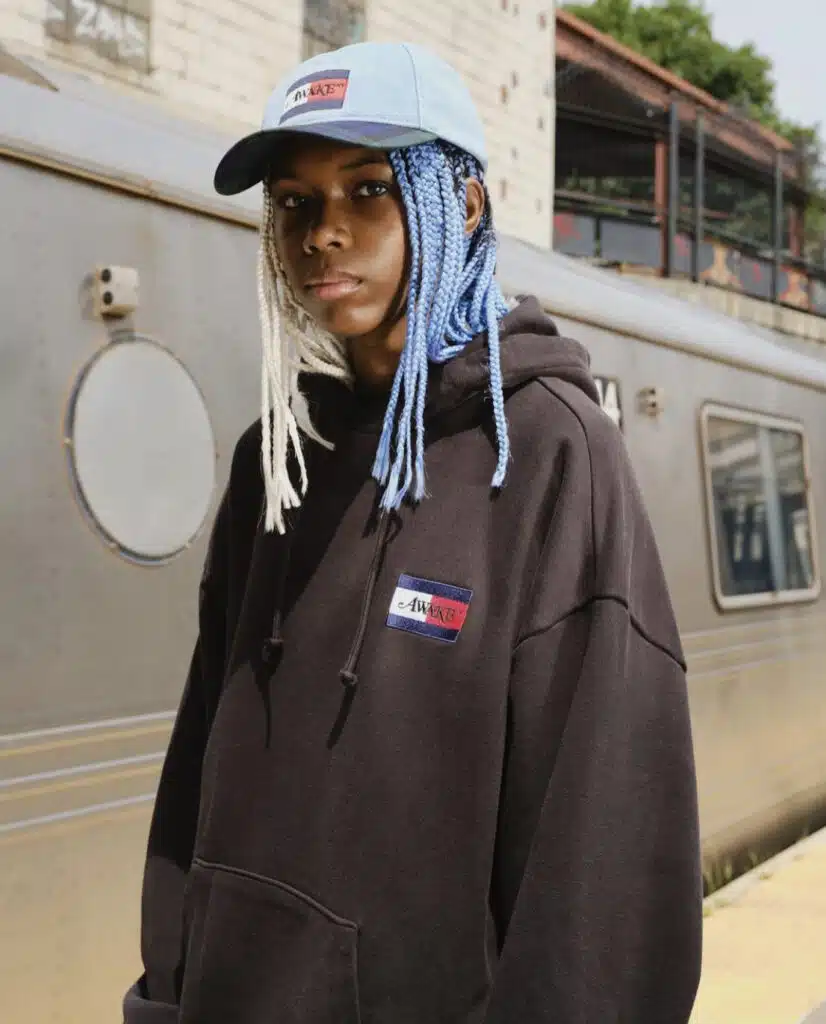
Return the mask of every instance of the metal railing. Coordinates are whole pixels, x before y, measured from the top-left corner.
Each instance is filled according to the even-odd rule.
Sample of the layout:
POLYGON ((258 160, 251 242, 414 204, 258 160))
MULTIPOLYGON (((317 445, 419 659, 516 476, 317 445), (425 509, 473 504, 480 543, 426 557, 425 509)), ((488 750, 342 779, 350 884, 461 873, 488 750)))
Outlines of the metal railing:
POLYGON ((555 194, 554 247, 557 251, 615 266, 625 266, 659 275, 691 278, 698 282, 732 290, 756 298, 826 317, 826 268, 809 263, 785 249, 748 239, 727 228, 728 217, 718 211, 702 210, 702 216, 697 216, 695 209, 677 207, 674 231, 670 230, 669 211, 652 202, 626 200, 561 189, 555 194), (698 225, 701 231, 699 248, 694 245, 698 225))

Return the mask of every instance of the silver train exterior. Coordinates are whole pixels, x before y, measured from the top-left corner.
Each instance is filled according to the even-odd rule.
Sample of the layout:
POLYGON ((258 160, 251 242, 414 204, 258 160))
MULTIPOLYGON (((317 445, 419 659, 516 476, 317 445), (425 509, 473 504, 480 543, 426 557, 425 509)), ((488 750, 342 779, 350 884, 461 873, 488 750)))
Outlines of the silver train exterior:
MULTIPOLYGON (((0 342, 2 610, 0 627, 0 1009, 3 1019, 66 1022, 117 1019, 119 995, 137 972, 140 874, 153 792, 194 639, 198 583, 209 529, 237 437, 257 413, 259 360, 255 270, 260 194, 220 201, 211 190, 211 173, 228 140, 138 101, 40 66, 53 87, 0 75, 0 304, 3 320, 0 342)), ((587 266, 503 237, 499 273, 506 293, 536 293, 563 332, 588 346, 607 408, 625 436, 657 534, 687 654, 705 853, 709 862, 764 846, 820 817, 826 804, 826 613, 818 579, 824 556, 815 515, 826 515, 826 354, 587 266)))

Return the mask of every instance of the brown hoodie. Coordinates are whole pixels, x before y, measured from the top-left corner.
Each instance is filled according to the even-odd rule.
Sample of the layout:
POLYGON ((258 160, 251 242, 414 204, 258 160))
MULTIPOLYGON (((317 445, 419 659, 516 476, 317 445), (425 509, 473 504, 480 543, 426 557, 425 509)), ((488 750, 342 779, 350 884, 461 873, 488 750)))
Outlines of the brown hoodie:
POLYGON ((384 408, 326 379, 311 383, 317 422, 336 450, 311 445, 309 493, 285 537, 263 533, 258 424, 241 437, 212 538, 200 594, 200 635, 159 787, 146 864, 142 936, 145 974, 125 998, 126 1024, 539 1024, 682 1024, 689 1019, 700 972, 701 892, 695 777, 682 652, 658 554, 621 436, 600 408, 584 349, 562 338, 534 300, 528 298, 502 321, 502 365, 513 459, 505 488, 498 496, 489 488, 496 457, 484 338, 432 374, 426 414, 428 499, 376 523, 371 469, 384 408))

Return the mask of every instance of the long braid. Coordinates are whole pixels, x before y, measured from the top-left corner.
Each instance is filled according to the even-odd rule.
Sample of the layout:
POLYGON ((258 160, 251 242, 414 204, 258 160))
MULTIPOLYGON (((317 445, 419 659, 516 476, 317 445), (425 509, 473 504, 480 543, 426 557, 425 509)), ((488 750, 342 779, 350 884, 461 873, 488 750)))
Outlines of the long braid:
MULTIPOLYGON (((485 212, 472 237, 465 235, 466 179, 473 176, 484 185, 482 169, 472 157, 445 143, 433 142, 390 152, 389 157, 406 209, 411 268, 407 304, 406 340, 390 393, 372 474, 382 489, 381 506, 395 510, 408 497, 417 502, 425 496, 424 421, 429 363, 442 364, 455 356, 477 335, 486 332, 489 354, 491 394, 499 454, 491 486, 503 485, 510 455, 501 370, 499 324, 508 307, 495 281, 496 248, 487 189, 485 212)), ((352 386, 353 376, 344 345, 318 325, 300 305, 288 282, 275 247, 273 205, 266 188, 259 260, 258 280, 263 349, 262 376, 262 456, 266 501, 266 529, 285 533, 284 511, 299 505, 308 485, 301 433, 330 448, 314 429, 300 385, 301 373, 330 375, 352 386), (299 469, 298 486, 291 480, 288 449, 292 448, 299 469)))
MULTIPOLYGON (((373 477, 385 487, 384 497, 389 503, 388 507, 396 507, 396 497, 402 460, 410 461, 410 405, 412 401, 412 380, 416 363, 416 350, 420 342, 421 326, 415 319, 408 316, 406 324, 406 341, 400 360, 400 368, 404 367, 406 371, 395 374, 373 470, 373 477), (398 417, 396 413, 402 392, 404 396, 404 410, 398 417), (391 459, 395 432, 396 459, 391 459)), ((411 253, 411 268, 419 267, 423 261, 420 227, 414 207, 409 213, 409 242, 411 253)), ((420 289, 420 275, 411 271, 408 294, 408 307, 417 305, 420 289)), ((397 179, 403 192, 412 190, 407 169, 405 165, 396 170, 397 179)))
POLYGON ((299 429, 309 437, 327 447, 331 447, 316 431, 309 416, 305 399, 299 388, 299 375, 303 372, 325 374, 350 382, 352 374, 343 345, 312 321, 297 301, 284 273, 274 242, 274 211, 269 191, 265 189, 263 218, 258 265, 259 312, 262 332, 261 420, 262 430, 262 465, 266 503, 265 530, 285 533, 284 511, 299 506, 308 485, 307 473, 299 429), (289 451, 291 447, 298 465, 301 495, 296 489, 289 472, 289 451))
POLYGON ((479 333, 486 332, 490 357, 491 387, 498 451, 497 465, 491 485, 502 487, 510 458, 499 347, 499 321, 508 308, 494 278, 496 253, 488 200, 483 220, 469 240, 465 234, 466 199, 464 180, 472 176, 483 182, 482 170, 472 158, 443 143, 428 143, 389 153, 405 206, 412 254, 406 345, 394 379, 393 394, 403 391, 406 399, 400 414, 395 403, 388 404, 381 441, 392 436, 395 424, 397 440, 395 456, 391 465, 389 445, 380 444, 372 475, 386 485, 381 504, 386 509, 397 508, 409 493, 416 502, 425 495, 424 448, 424 410, 429 362, 446 363, 479 333), (400 480, 402 466, 409 467, 404 480, 400 480), (413 461, 413 481, 408 470, 413 461), (411 436, 415 435, 415 457, 411 436))

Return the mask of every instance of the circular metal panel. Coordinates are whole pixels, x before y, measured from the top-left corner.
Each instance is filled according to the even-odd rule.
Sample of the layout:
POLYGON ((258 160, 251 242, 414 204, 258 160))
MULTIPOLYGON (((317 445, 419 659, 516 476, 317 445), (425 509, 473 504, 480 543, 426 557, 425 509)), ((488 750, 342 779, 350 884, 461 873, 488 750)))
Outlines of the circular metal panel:
POLYGON ((213 432, 203 397, 183 365, 167 351, 148 339, 133 336, 104 348, 83 370, 75 386, 69 409, 67 439, 70 445, 71 465, 78 498, 103 538, 128 558, 151 562, 166 561, 187 547, 200 530, 207 514, 215 482, 215 448, 213 432))

